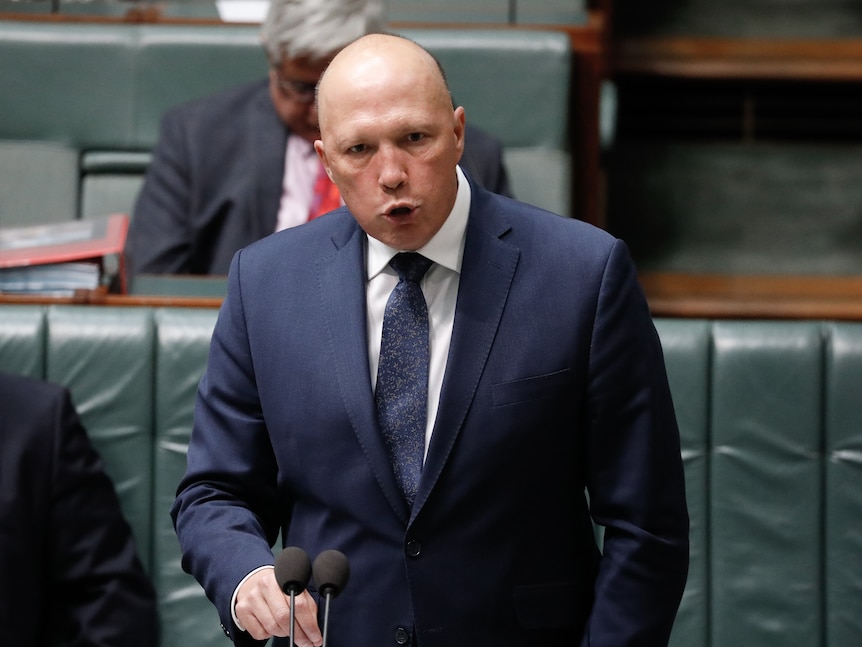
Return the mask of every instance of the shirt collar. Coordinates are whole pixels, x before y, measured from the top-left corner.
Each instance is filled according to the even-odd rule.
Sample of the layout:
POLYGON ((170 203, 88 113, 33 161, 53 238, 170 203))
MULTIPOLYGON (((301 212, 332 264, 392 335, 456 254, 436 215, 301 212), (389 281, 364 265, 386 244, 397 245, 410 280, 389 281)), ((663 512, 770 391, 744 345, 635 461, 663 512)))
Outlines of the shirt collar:
MULTIPOLYGON (((471 201, 471 192, 469 184, 460 167, 456 166, 458 186, 455 200, 452 210, 441 227, 428 243, 416 251, 432 261, 460 274, 466 235, 466 229, 471 201)), ((370 280, 380 273, 394 256, 401 251, 388 246, 378 240, 366 235, 368 243, 367 266, 367 278, 370 280)))

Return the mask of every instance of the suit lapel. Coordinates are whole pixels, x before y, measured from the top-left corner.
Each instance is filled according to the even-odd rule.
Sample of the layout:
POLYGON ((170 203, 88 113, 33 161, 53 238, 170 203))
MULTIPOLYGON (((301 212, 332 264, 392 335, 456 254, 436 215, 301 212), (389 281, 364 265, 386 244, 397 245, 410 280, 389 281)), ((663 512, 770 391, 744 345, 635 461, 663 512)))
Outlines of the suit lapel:
POLYGON ((504 309, 519 257, 518 248, 500 238, 511 228, 508 221, 500 215, 489 194, 478 189, 473 184, 473 198, 466 236, 465 250, 461 273, 453 331, 437 416, 413 512, 414 517, 437 481, 461 429, 487 361, 504 309))
POLYGON ((319 291, 322 301, 327 337, 334 363, 333 369, 345 408, 361 447, 383 492, 393 509, 406 524, 409 511, 398 487, 378 425, 371 384, 367 345, 365 242, 362 230, 357 226, 345 244, 334 240, 338 249, 334 254, 321 259, 318 264, 319 291))

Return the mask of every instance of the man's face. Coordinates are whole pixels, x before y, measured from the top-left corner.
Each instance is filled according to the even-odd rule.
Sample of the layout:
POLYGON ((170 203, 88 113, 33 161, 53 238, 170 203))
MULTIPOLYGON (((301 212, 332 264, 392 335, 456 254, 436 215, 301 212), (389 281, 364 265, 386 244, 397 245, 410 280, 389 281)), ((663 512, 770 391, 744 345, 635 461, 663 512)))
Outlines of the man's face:
POLYGON ((427 243, 441 227, 451 211, 457 191, 456 165, 462 154, 465 122, 463 107, 453 110, 450 97, 432 59, 411 43, 399 39, 388 47, 374 48, 367 55, 360 51, 355 62, 348 57, 348 63, 331 67, 321 88, 322 141, 316 143, 317 150, 355 218, 367 234, 396 249, 415 250, 427 243))
POLYGON ((295 58, 284 57, 279 64, 270 68, 269 81, 270 95, 279 118, 287 125, 291 132, 312 143, 319 138, 319 131, 317 110, 314 101, 314 89, 321 75, 332 57, 323 59, 295 58))

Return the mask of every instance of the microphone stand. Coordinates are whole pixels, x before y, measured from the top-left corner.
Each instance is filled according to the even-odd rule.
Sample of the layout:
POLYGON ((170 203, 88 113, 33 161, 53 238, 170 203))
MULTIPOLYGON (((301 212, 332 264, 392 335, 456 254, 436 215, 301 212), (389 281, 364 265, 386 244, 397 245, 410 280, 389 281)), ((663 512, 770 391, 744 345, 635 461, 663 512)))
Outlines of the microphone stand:
POLYGON ((327 590, 325 597, 324 620, 322 635, 322 647, 326 647, 327 643, 328 628, 329 612, 330 602, 332 598, 331 592, 327 590))
POLYGON ((295 593, 292 586, 290 589, 290 614, 289 637, 289 643, 290 647, 294 647, 295 611, 295 593))

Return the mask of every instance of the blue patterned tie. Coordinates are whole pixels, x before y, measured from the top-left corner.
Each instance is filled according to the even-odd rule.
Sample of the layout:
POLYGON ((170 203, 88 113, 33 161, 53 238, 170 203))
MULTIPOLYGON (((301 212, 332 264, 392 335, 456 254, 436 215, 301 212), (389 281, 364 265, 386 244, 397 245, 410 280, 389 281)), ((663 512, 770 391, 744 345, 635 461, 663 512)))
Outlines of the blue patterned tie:
POLYGON ((385 309, 375 399, 381 431, 392 461, 398 483, 407 502, 412 506, 422 469, 426 423, 429 362, 429 339, 427 306, 419 282, 433 262, 415 252, 398 253, 389 263, 399 276, 399 281, 390 295, 385 309))

